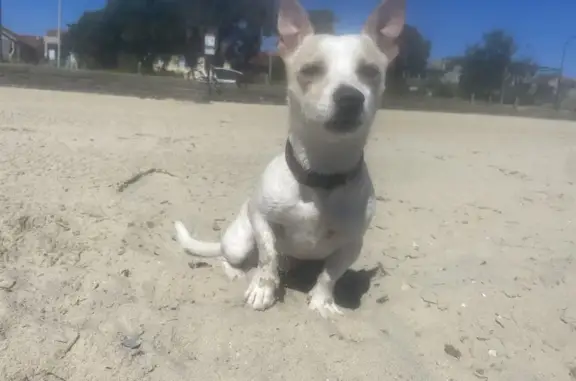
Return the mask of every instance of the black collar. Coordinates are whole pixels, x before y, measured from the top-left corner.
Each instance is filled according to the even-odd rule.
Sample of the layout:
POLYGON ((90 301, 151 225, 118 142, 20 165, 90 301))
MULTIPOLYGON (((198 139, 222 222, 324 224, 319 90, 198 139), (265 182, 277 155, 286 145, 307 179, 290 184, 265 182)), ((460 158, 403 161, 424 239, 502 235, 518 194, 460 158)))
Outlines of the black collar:
POLYGON ((298 182, 303 185, 314 188, 321 188, 326 190, 330 190, 346 184, 360 173, 363 167, 364 161, 363 155, 355 166, 347 172, 328 174, 323 174, 308 170, 302 167, 295 157, 292 145, 287 139, 285 151, 285 157, 290 170, 298 182))

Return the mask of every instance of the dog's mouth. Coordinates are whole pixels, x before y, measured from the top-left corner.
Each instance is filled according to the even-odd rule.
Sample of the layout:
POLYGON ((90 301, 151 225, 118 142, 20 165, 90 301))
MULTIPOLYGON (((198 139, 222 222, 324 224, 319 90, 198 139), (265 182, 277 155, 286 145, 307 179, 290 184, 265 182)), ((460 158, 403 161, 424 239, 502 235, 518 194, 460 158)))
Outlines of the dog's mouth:
POLYGON ((325 125, 328 130, 337 133, 351 133, 357 130, 363 123, 361 115, 356 114, 344 113, 336 113, 331 119, 327 121, 325 125))

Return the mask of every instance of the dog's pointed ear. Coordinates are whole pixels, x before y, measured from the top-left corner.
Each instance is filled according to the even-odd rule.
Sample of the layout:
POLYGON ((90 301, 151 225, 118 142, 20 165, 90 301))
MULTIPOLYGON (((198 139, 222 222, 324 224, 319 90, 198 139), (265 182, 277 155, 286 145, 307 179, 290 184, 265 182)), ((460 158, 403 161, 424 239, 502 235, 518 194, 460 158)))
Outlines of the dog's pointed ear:
POLYGON ((304 38, 314 33, 313 28, 306 11, 300 4, 298 0, 279 0, 278 22, 278 26, 279 39, 278 46, 281 56, 285 57, 295 51, 304 38))
POLYGON ((403 30, 405 22, 405 0, 382 0, 380 4, 372 13, 369 17, 363 29, 363 33, 369 36, 376 44, 379 48, 388 58, 391 62, 397 56, 399 51, 397 43, 397 39, 403 30))

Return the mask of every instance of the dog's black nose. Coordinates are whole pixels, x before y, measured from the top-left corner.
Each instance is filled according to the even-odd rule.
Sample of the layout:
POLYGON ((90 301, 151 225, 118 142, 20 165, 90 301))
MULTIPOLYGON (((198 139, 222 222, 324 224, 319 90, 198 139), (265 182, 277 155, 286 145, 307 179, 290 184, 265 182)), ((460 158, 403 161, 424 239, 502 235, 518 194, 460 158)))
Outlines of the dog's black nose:
POLYGON ((361 91, 354 87, 347 85, 340 85, 336 90, 333 95, 333 100, 338 111, 343 112, 350 113, 352 117, 352 115, 356 116, 362 111, 365 99, 364 95, 361 91))
POLYGON ((335 108, 332 116, 330 120, 327 124, 327 127, 332 130, 338 132, 353 132, 361 123, 364 106, 365 98, 364 94, 359 90, 354 87, 347 85, 340 85, 335 91, 333 95, 333 100, 335 108))

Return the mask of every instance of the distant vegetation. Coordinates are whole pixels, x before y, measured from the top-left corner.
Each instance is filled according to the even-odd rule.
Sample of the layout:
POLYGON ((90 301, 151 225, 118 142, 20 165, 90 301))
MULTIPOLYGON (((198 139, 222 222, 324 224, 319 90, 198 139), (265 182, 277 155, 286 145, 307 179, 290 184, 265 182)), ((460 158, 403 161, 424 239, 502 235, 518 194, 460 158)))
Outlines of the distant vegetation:
MULTIPOLYGON (((112 0, 103 9, 84 13, 76 23, 70 25, 64 41, 64 52, 73 51, 81 63, 87 68, 135 70, 138 66, 143 72, 152 71, 153 62, 158 58, 168 59, 170 55, 183 55, 189 66, 194 66, 203 51, 203 37, 208 28, 215 27, 218 33, 219 49, 215 57, 216 63, 226 60, 236 69, 247 71, 260 52, 262 43, 261 32, 267 35, 274 34, 275 22, 270 0, 112 0)), ((460 97, 506 103, 518 102, 530 103, 538 91, 529 80, 533 78, 539 66, 529 58, 517 58, 518 49, 513 37, 502 30, 489 31, 476 43, 470 45, 462 55, 444 60, 434 68, 430 61, 432 43, 414 26, 407 24, 399 39, 400 54, 390 69, 388 77, 388 92, 398 94, 417 91, 429 95, 447 97, 460 97)), ((337 21, 331 10, 312 10, 310 16, 318 32, 333 33, 337 21)), ((273 75, 276 79, 282 76, 281 62, 275 57, 273 75)), ((261 59, 260 66, 267 65, 266 59, 261 59)))
POLYGON ((242 67, 260 51, 261 39, 261 30, 271 33, 270 1, 266 0, 173 0, 169 1, 149 0, 111 0, 103 9, 84 13, 76 23, 70 25, 63 44, 66 51, 73 51, 88 68, 99 68, 110 69, 122 66, 122 57, 129 57, 142 64, 142 69, 151 71, 153 62, 158 57, 173 55, 184 55, 189 65, 194 65, 203 50, 203 37, 208 28, 215 28, 220 42, 220 50, 216 57, 220 59, 229 59, 237 67, 242 67))

